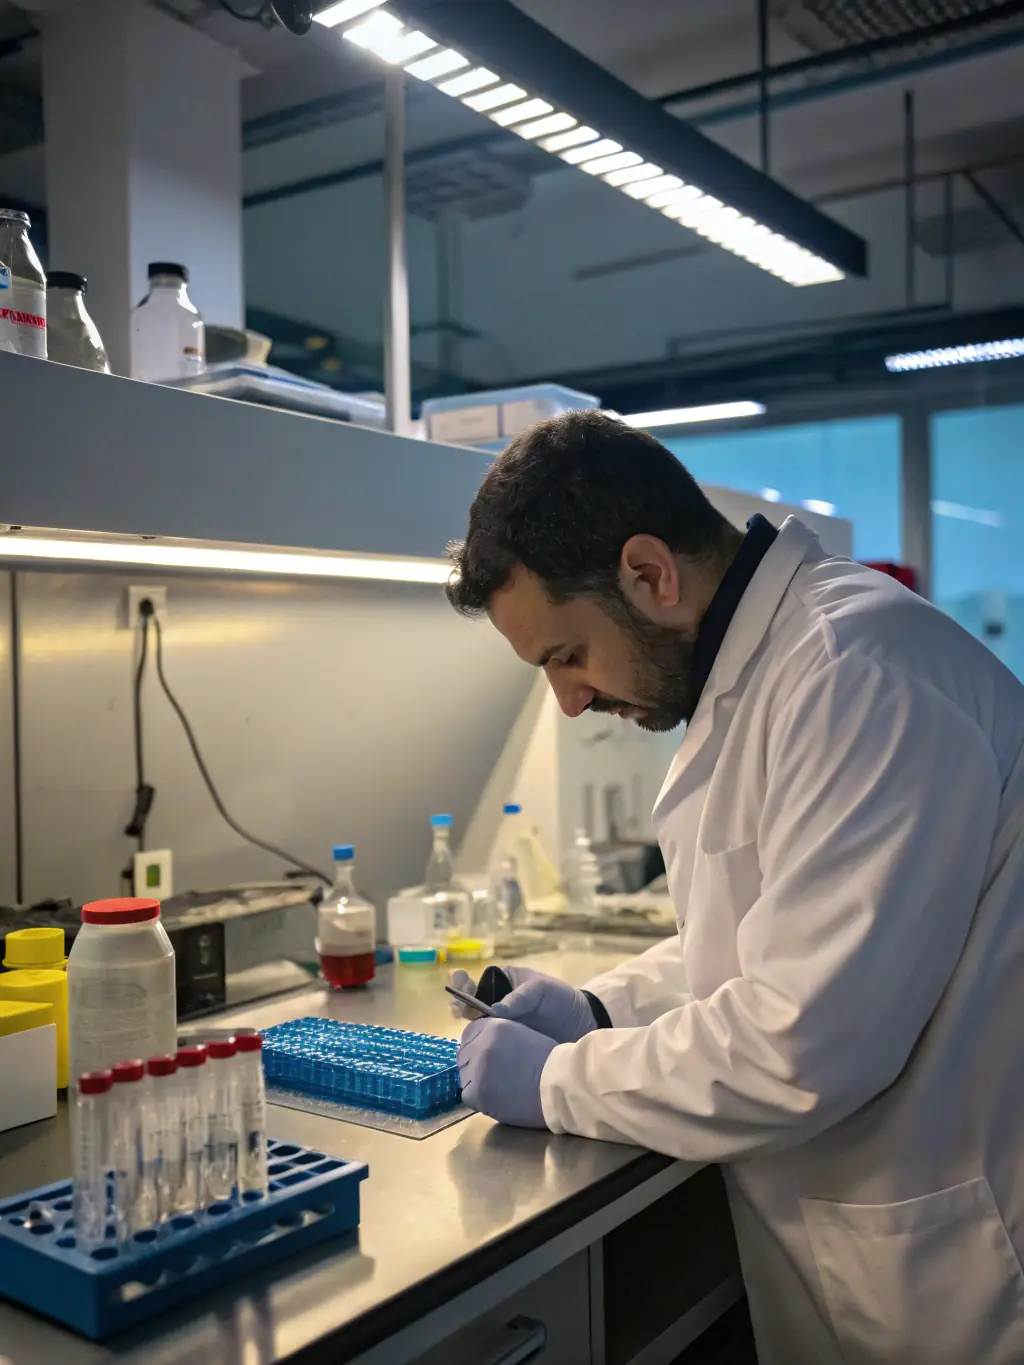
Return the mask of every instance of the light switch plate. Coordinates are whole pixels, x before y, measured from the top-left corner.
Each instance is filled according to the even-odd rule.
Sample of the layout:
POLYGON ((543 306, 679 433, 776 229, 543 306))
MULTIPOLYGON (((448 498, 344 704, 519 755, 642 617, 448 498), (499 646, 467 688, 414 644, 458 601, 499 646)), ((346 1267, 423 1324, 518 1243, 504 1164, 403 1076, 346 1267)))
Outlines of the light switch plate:
POLYGON ((134 854, 133 862, 133 887, 135 896, 163 901, 171 897, 173 893, 172 874, 172 852, 168 849, 162 850, 148 850, 134 854))

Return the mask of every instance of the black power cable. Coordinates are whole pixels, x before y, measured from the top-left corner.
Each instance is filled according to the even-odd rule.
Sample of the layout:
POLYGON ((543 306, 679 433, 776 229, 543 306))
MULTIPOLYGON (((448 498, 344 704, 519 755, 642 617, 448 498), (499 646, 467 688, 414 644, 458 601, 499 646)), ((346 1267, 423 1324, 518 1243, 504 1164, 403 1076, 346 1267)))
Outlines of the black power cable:
POLYGON ((217 811, 228 826, 243 840, 308 874, 316 877, 330 886, 334 883, 332 878, 286 851, 253 835, 245 829, 230 815, 218 791, 201 752, 192 727, 184 710, 167 682, 163 664, 162 628, 149 599, 143 599, 139 608, 144 624, 144 651, 146 628, 150 619, 154 627, 156 642, 155 659, 157 675, 163 691, 181 723, 197 766, 217 811))
POLYGON ((135 805, 131 818, 124 831, 126 836, 135 838, 140 852, 145 849, 145 830, 155 795, 155 789, 144 780, 144 746, 142 704, 142 690, 148 654, 149 627, 152 608, 150 603, 150 613, 140 610, 142 634, 139 657, 135 674, 133 694, 133 721, 136 779, 135 805))
POLYGON ((264 1, 254 10, 237 10, 229 0, 219 0, 220 7, 237 20, 245 22, 262 22, 269 9, 269 4, 264 1))

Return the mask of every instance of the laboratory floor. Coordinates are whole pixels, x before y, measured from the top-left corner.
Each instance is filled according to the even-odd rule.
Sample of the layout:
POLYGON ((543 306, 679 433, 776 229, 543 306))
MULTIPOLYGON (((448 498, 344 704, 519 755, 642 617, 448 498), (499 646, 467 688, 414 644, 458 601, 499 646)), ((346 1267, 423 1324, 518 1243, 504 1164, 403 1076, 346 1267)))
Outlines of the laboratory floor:
POLYGON ((672 1365, 757 1365, 757 1356, 746 1302, 744 1300, 725 1314, 674 1361, 672 1365))

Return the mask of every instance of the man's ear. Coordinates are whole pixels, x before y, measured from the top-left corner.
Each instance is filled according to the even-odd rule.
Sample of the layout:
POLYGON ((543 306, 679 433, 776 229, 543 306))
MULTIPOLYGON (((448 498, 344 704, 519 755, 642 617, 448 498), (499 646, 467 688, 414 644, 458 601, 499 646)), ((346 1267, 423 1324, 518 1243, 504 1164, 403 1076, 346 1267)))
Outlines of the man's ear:
POLYGON ((680 585, 679 568, 676 556, 665 542, 651 535, 638 534, 625 541, 620 558, 620 583, 626 600, 645 615, 655 618, 680 604, 680 585))

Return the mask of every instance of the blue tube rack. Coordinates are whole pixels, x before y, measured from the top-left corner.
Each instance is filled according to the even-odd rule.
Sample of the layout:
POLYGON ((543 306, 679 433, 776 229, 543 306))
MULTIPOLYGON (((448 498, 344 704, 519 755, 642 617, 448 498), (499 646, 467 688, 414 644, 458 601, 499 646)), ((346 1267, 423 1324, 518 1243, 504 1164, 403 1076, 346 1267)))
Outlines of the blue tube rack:
POLYGON ((457 1059, 458 1045, 456 1040, 374 1025, 357 1024, 319 1017, 307 1017, 272 1026, 263 1032, 263 1062, 267 1084, 338 1102, 424 1119, 456 1105, 461 1096, 457 1059))
POLYGON ((248 1194, 215 1204, 193 1216, 176 1216, 159 1229, 146 1229, 119 1246, 112 1238, 88 1253, 76 1247, 72 1217, 74 1183, 67 1181, 26 1192, 0 1202, 0 1294, 57 1321, 94 1340, 102 1340, 181 1303, 218 1288, 265 1265, 357 1227, 359 1220, 359 1185, 369 1172, 366 1164, 341 1160, 294 1144, 268 1140, 269 1194, 248 1194), (28 1217, 33 1205, 42 1212, 38 1220, 28 1217))

